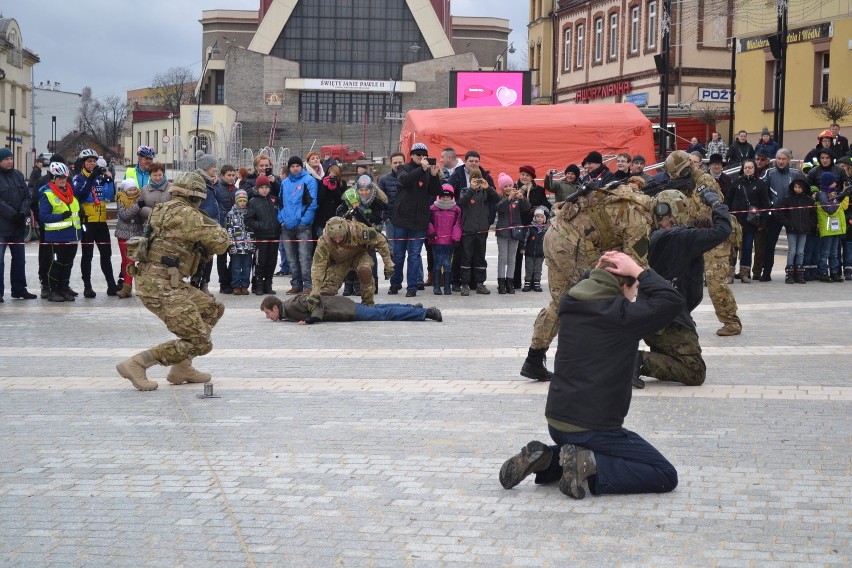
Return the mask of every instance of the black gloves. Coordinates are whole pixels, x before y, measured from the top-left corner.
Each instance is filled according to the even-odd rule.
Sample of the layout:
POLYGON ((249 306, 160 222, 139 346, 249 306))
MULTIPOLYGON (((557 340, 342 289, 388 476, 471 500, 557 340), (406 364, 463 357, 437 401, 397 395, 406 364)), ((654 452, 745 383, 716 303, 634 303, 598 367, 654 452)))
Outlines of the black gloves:
POLYGON ((67 219, 71 217, 72 215, 71 211, 66 211, 62 213, 62 219, 67 219))
POLYGON ((704 203, 711 207, 720 201, 718 194, 705 186, 699 193, 704 203))

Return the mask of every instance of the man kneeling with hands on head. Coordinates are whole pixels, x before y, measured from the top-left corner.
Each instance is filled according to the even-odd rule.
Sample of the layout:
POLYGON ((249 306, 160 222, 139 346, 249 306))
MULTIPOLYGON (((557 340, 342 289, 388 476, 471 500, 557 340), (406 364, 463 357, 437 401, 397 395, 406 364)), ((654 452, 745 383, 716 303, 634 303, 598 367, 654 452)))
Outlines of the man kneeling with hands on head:
POLYGON ((563 296, 559 306, 559 332, 554 374, 550 384, 545 413, 553 446, 532 440, 516 455, 503 464, 499 476, 502 487, 510 490, 532 473, 536 474, 535 484, 558 482, 562 493, 576 499, 584 498, 587 490, 594 494, 664 493, 677 487, 677 471, 654 447, 635 433, 623 428, 623 421, 629 410, 632 394, 632 384, 640 339, 657 331, 674 319, 683 308, 685 302, 674 288, 651 269, 644 269, 624 253, 612 251, 603 254, 594 269, 563 296))

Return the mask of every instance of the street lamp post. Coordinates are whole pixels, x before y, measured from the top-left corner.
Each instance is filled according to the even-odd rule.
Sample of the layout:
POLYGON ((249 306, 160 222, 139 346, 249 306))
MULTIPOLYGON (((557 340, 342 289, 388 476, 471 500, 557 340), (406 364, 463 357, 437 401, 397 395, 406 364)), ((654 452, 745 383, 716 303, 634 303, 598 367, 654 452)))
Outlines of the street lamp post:
POLYGON ((494 70, 505 70, 506 64, 504 57, 508 54, 514 54, 516 51, 513 42, 508 44, 505 50, 499 54, 495 60, 494 70))
POLYGON ((203 84, 207 68, 211 59, 214 54, 218 54, 221 52, 218 46, 218 40, 214 42, 213 46, 208 48, 206 57, 196 91, 197 110, 196 117, 196 139, 195 150, 197 153, 198 149, 200 138, 200 116, 201 96, 202 84, 203 84))
MULTIPOLYGON (((390 95, 389 107, 395 109, 395 105, 397 85, 402 78, 403 66, 406 58, 409 52, 416 53, 420 51, 421 47, 417 43, 410 45, 403 51, 398 65, 399 69, 399 74, 393 78, 393 83, 390 95)), ((389 159, 392 152, 392 146, 393 124, 395 117, 392 120, 389 116, 385 116, 389 126, 388 141, 388 150, 387 154, 389 159)))
POLYGON ((51 144, 49 150, 51 153, 55 152, 56 142, 56 117, 54 114, 51 118, 51 144))

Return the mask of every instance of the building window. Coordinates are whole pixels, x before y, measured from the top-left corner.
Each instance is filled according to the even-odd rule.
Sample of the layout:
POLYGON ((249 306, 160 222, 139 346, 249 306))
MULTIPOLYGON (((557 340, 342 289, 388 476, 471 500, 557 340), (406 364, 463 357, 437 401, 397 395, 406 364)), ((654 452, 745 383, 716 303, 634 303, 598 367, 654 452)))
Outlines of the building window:
POLYGON ((657 2, 653 0, 648 3, 648 17, 647 40, 647 49, 653 49, 656 47, 657 29, 657 2))
POLYGON ((390 93, 365 93, 343 92, 301 91, 299 97, 299 117, 302 122, 324 123, 339 122, 361 124, 365 122, 372 123, 379 123, 384 122, 387 113, 402 114, 401 96, 396 96, 390 101, 390 93))
POLYGON ((576 27, 577 39, 577 43, 576 66, 578 68, 582 68, 584 64, 584 26, 585 25, 581 24, 576 27))
POLYGON ((225 94, 225 86, 222 82, 216 85, 215 105, 216 104, 220 105, 224 104, 225 94))
POLYGON ((334 0, 313 0, 309 2, 298 2, 270 52, 272 56, 299 62, 301 77, 320 78, 388 80, 400 79, 401 64, 432 59, 430 50, 406 2, 395 0, 371 0, 367 2, 358 2, 334 0), (415 43, 420 46, 420 51, 412 52, 408 48, 415 43), (381 41, 370 41, 379 37, 381 41))
POLYGON ((610 15, 609 24, 610 22, 609 31, 609 59, 613 60, 617 58, 618 48, 618 13, 614 13, 610 15))
POLYGON ((565 30, 564 45, 564 69, 567 73, 570 71, 571 63, 572 33, 572 30, 570 28, 565 30))
POLYGON ((602 59, 603 27, 603 18, 596 18, 594 24, 594 62, 600 63, 602 59))
POLYGON ((829 65, 830 61, 828 52, 825 52, 818 55, 821 66, 820 85, 820 92, 819 103, 827 103, 829 99, 829 65))
POLYGON ((629 45, 630 53, 634 54, 638 52, 639 40, 639 26, 640 8, 636 6, 631 9, 630 38, 630 47, 629 45))

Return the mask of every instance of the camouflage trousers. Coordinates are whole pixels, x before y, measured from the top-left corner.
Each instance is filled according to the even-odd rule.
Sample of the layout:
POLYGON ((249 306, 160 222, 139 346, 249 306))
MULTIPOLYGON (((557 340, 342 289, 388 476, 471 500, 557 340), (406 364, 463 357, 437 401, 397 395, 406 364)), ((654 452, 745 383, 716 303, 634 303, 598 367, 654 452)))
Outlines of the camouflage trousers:
POLYGON ((314 277, 314 288, 320 289, 320 295, 335 296, 346 279, 347 274, 351 271, 355 271, 361 286, 361 304, 367 306, 374 306, 375 282, 372 272, 373 266, 373 261, 369 253, 365 252, 348 261, 329 264, 324 275, 320 275, 319 281, 314 277))
POLYGON ((676 322, 672 322, 663 329, 651 336, 644 339, 651 351, 640 351, 644 370, 643 375, 655 378, 662 381, 678 382, 690 386, 700 386, 704 382, 706 375, 706 365, 702 357, 698 337, 695 330, 676 322))
POLYGON ((161 364, 167 366, 208 353, 212 350, 211 333, 212 329, 223 315, 225 307, 209 295, 182 281, 176 287, 172 287, 170 280, 159 276, 141 274, 136 277, 137 296, 144 306, 164 322, 169 331, 176 335, 177 339, 160 344, 150 350, 161 364))
POLYGON ((548 281, 551 298, 549 305, 540 311, 535 321, 530 347, 534 349, 547 349, 558 332, 559 323, 558 312, 558 305, 565 293, 580 280, 584 273, 593 268, 596 264, 599 256, 591 245, 583 249, 583 243, 577 245, 554 230, 546 232, 543 246, 548 272, 548 281))
POLYGON ((708 292, 718 319, 721 323, 733 326, 740 330, 743 328, 737 313, 738 309, 736 301, 727 280, 730 265, 729 261, 731 249, 731 242, 727 241, 704 254, 705 276, 708 292))

